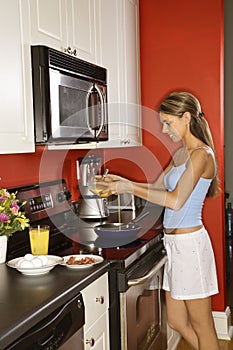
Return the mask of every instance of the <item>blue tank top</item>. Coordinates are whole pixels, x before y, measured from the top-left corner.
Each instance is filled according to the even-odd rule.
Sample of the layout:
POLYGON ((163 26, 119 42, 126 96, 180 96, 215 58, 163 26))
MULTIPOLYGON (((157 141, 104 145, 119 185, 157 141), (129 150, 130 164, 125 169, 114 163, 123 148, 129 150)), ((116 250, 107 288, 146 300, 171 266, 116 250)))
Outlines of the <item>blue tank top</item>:
MULTIPOLYGON (((202 210, 205 198, 212 180, 213 179, 200 178, 196 185, 191 194, 183 206, 178 210, 174 210, 167 208, 165 208, 164 218, 163 223, 164 228, 185 228, 197 226, 202 225, 202 210)), ((186 168, 186 163, 179 166, 173 166, 169 172, 164 176, 164 185, 168 191, 172 191, 175 189, 176 185, 186 168)))

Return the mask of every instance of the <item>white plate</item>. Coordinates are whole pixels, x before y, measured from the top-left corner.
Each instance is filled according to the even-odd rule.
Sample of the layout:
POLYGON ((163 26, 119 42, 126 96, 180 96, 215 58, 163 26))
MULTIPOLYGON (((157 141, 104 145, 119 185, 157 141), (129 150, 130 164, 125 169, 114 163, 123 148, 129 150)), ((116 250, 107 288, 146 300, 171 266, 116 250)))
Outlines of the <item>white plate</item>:
POLYGON ((76 255, 72 254, 74 255, 64 256, 63 259, 63 263, 60 264, 62 265, 72 269, 79 269, 88 268, 95 265, 100 263, 104 261, 103 257, 97 255, 83 254, 76 255), (91 258, 95 260, 95 262, 94 263, 86 264, 79 264, 81 265, 75 264, 71 265, 67 264, 67 260, 68 261, 70 257, 75 257, 75 260, 79 260, 83 259, 87 257, 87 258, 91 258))
POLYGON ((63 262, 63 258, 62 258, 58 256, 50 255, 46 255, 48 262, 47 264, 41 267, 35 267, 25 268, 19 267, 17 266, 18 262, 24 257, 16 258, 7 262, 7 264, 9 267, 17 269, 20 272, 25 275, 29 275, 31 276, 38 275, 42 275, 47 273, 51 270, 57 265, 63 262))

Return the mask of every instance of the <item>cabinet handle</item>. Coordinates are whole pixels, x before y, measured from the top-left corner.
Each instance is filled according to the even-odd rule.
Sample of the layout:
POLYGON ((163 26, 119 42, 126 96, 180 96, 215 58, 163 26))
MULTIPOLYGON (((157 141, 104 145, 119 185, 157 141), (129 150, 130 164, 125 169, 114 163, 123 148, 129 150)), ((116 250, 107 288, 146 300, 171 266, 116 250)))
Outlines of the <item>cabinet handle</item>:
POLYGON ((130 139, 125 139, 120 142, 123 144, 130 144, 130 139))
POLYGON ((94 338, 90 338, 92 339, 88 339, 85 341, 86 345, 90 345, 92 348, 95 344, 95 342, 94 338))
POLYGON ((72 55, 77 56, 77 51, 75 48, 73 51, 69 45, 67 48, 64 48, 64 52, 69 54, 72 55))
POLYGON ((70 46, 66 47, 68 48, 64 48, 64 52, 69 53, 67 54, 71 54, 71 50, 72 51, 70 46))
POLYGON ((104 297, 102 296, 98 297, 96 297, 96 302, 102 304, 104 304, 104 297))

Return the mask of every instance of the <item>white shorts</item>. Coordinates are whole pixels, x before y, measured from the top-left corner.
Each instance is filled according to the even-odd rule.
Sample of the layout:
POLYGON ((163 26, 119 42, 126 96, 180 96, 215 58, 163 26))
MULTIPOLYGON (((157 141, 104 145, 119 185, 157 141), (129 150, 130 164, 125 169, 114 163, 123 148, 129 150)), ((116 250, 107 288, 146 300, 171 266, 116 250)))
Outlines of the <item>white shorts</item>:
POLYGON ((216 271, 215 260, 213 251, 209 236, 205 228, 201 228, 200 230, 191 233, 183 234, 164 234, 164 246, 166 250, 168 259, 165 265, 164 272, 163 287, 166 291, 170 291, 172 299, 185 300, 202 298, 210 296, 218 293, 218 287, 216 271))

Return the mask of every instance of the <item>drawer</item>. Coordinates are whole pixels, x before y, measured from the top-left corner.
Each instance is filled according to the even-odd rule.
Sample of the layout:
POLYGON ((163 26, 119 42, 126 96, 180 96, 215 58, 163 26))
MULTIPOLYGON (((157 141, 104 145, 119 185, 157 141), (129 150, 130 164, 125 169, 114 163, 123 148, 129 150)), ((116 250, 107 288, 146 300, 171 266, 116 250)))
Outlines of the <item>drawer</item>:
POLYGON ((83 297, 85 308, 85 323, 86 327, 89 327, 89 325, 93 324, 100 316, 108 310, 109 306, 108 280, 108 273, 106 273, 100 277, 81 291, 83 297))

